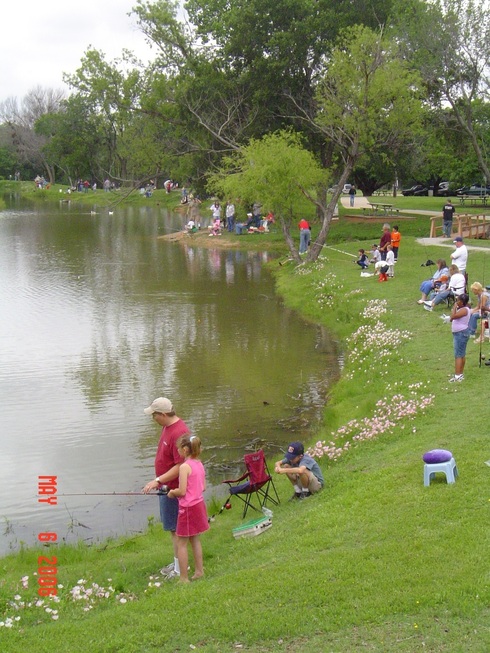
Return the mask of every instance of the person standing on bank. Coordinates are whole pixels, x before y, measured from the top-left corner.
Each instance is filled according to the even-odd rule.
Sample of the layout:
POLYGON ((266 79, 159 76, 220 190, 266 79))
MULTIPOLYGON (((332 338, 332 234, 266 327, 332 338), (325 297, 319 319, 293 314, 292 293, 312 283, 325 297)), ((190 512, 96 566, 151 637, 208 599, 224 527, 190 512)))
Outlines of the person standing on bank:
POLYGON ((235 231, 235 207, 232 201, 227 201, 225 210, 226 222, 227 229, 230 233, 235 231))
MULTIPOLYGON (((153 401, 151 405, 143 410, 145 414, 152 417, 156 423, 163 427, 160 438, 155 458, 155 466, 156 478, 145 485, 142 491, 146 494, 158 489, 163 485, 167 486, 170 490, 178 488, 178 480, 180 467, 184 460, 178 451, 177 442, 181 436, 189 434, 189 429, 182 419, 177 416, 170 400, 164 397, 159 397, 153 401)), ((160 573, 169 578, 180 577, 180 570, 178 558, 178 539, 176 534, 178 513, 178 500, 167 495, 160 495, 160 516, 164 531, 170 532, 173 546, 174 561, 161 569, 160 573)))
POLYGON ((448 380, 451 382, 460 382, 464 380, 464 371, 467 345, 470 334, 469 323, 471 314, 471 310, 468 306, 469 297, 465 292, 457 297, 455 302, 452 308, 451 315, 445 318, 444 322, 451 322, 451 327, 453 336, 455 364, 455 373, 453 377, 448 380))
POLYGON ((299 253, 301 254, 307 252, 308 248, 311 238, 311 230, 310 225, 307 220, 303 218, 299 223, 298 226, 300 230, 300 242, 299 253))
POLYGON ((383 226, 383 231, 382 235, 380 239, 379 248, 378 248, 381 256, 381 260, 386 261, 387 249, 388 245, 391 245, 391 232, 390 225, 386 222, 383 226))
POLYGON ((354 202, 356 193, 356 189, 354 185, 352 185, 349 190, 350 203, 350 207, 354 207, 354 202))
POLYGON ((455 212, 455 208, 450 199, 449 198, 444 206, 442 211, 443 215, 443 235, 447 237, 451 237, 453 217, 455 212))
POLYGON ((467 265, 468 257, 468 251, 466 246, 461 236, 457 236, 454 240, 455 249, 450 255, 453 264, 457 266, 459 270, 459 272, 463 274, 465 278, 465 292, 467 291, 468 283, 467 265))
POLYGON ((204 466, 199 459, 201 451, 201 440, 196 436, 185 435, 178 439, 177 444, 179 452, 185 459, 179 470, 179 485, 177 489, 169 490, 168 498, 178 497, 179 505, 177 528, 176 532, 178 540, 178 557, 180 569, 180 583, 188 583, 188 545, 190 542, 193 554, 195 570, 191 580, 196 580, 204 575, 202 546, 200 540, 200 534, 208 530, 209 526, 205 502, 203 496, 206 487, 204 466))
POLYGON ((398 253, 400 245, 401 237, 398 226, 394 224, 393 230, 391 233, 391 243, 393 250, 394 258, 396 262, 398 259, 398 253))

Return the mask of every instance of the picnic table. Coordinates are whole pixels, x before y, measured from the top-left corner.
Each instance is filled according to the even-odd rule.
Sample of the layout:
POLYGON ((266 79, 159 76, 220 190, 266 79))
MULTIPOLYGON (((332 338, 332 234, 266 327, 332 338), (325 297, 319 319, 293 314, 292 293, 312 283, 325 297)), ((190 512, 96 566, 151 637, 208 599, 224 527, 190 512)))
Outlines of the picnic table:
POLYGON ((394 204, 377 203, 373 203, 369 202, 373 215, 377 215, 381 213, 386 216, 390 215, 394 212, 398 213, 399 211, 398 209, 394 209, 394 204))
POLYGON ((461 204, 464 205, 467 203, 471 205, 477 205, 482 204, 483 206, 487 206, 489 196, 487 195, 475 196, 463 195, 459 197, 459 199, 461 204))

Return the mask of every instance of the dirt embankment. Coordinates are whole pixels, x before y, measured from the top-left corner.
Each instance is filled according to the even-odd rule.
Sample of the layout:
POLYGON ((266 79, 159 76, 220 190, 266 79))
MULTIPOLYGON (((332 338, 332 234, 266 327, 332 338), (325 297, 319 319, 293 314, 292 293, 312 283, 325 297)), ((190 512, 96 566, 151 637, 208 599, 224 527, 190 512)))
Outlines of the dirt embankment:
MULTIPOLYGON (((241 241, 228 239, 225 235, 217 236, 210 236, 207 230, 192 233, 181 231, 164 235, 158 237, 158 239, 165 240, 171 242, 177 242, 186 245, 213 248, 224 248, 222 249, 239 248, 241 245, 241 241)), ((251 237, 244 234, 244 238, 251 237)))

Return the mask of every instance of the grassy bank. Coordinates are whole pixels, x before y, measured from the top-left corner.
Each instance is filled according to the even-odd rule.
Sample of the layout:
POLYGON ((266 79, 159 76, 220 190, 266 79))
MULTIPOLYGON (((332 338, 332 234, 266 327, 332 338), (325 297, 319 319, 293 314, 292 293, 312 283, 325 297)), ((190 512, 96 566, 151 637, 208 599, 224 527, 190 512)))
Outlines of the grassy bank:
POLYGON ((34 182, 28 181, 17 182, 13 181, 0 181, 0 193, 15 193, 21 195, 23 199, 35 202, 52 201, 69 201, 74 205, 80 204, 95 209, 104 209, 113 210, 121 204, 135 206, 162 206, 173 209, 180 205, 180 191, 176 190, 168 193, 163 189, 155 190, 150 198, 141 195, 137 189, 123 188, 106 192, 101 187, 94 191, 90 189, 86 192, 68 192, 68 186, 59 184, 48 185, 45 189, 38 189, 34 182))
MULTIPOLYGON (((212 653, 245 650, 254 653, 269 651, 346 653, 352 651, 481 653, 490 647, 488 555, 489 467, 486 400, 490 369, 478 367, 478 347, 469 342, 466 380, 454 388, 447 380, 453 368, 451 333, 436 311, 430 314, 417 305, 419 283, 434 269, 419 267, 427 258, 447 257, 452 248, 421 247, 409 233, 425 226, 419 217, 405 229, 395 279, 381 285, 375 278, 361 278, 351 255, 379 239, 380 224, 355 225, 355 235, 342 220, 333 228, 331 242, 338 242, 344 230, 353 240, 324 250, 322 261, 297 267, 291 262, 276 268, 278 288, 286 303, 314 322, 327 326, 346 346, 342 380, 331 390, 317 447, 326 479, 325 491, 302 502, 287 503, 291 490, 285 478, 275 480, 283 503, 274 509, 273 528, 257 538, 234 541, 230 530, 240 522, 239 505, 219 516, 203 539, 206 578, 185 587, 163 582, 155 573, 169 558, 169 545, 158 524, 150 527, 148 533, 90 548, 82 547, 43 548, 41 555, 57 555, 59 601, 36 605, 38 551, 29 550, 0 560, 0 622, 0 642, 3 651, 69 652, 137 653, 154 650, 165 653, 194 650, 212 653), (453 450, 461 477, 451 487, 438 479, 428 488, 424 488, 422 453, 437 446, 453 450)), ((486 253, 470 252, 470 281, 485 279, 486 253)), ((488 343, 482 351, 490 355, 488 343)))

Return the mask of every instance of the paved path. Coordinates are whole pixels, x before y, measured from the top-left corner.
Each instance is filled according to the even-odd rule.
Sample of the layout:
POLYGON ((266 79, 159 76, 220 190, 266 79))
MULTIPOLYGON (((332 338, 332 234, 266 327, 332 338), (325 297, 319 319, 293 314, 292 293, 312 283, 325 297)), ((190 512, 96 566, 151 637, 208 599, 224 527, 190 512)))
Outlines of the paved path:
MULTIPOLYGON (((384 197, 374 197, 370 198, 363 196, 355 195, 355 201, 354 208, 367 209, 371 208, 370 205, 370 200, 374 203, 382 204, 390 202, 390 196, 384 197)), ((399 210, 400 213, 406 213, 422 215, 435 216, 441 215, 441 211, 433 211, 410 209, 399 210)), ((340 199, 342 206, 346 208, 350 208, 350 197, 343 195, 340 199)), ((385 216, 388 218, 392 218, 395 216, 385 216)))
MULTIPOLYGON (((452 240, 444 237, 437 237, 433 238, 418 238, 417 242, 425 246, 436 246, 454 248, 452 240)), ((369 200, 374 198, 369 198, 362 196, 356 195, 354 208, 370 208, 369 200)), ((407 213, 432 216, 441 216, 441 211, 431 211, 410 209, 405 211, 400 210, 400 213, 407 212, 407 213)), ((477 246, 473 245, 466 245, 469 250, 483 251, 489 253, 490 253, 490 247, 477 246)), ((351 208, 349 204, 350 196, 341 196, 340 200, 342 205, 347 208, 351 208)), ((386 216, 388 221, 390 216, 386 216)), ((384 198, 376 198, 381 200, 384 198)))
MULTIPOLYGON (((451 239, 446 238, 442 237, 436 237, 434 238, 418 238, 417 242, 425 246, 433 246, 450 247, 454 249, 454 245, 451 239)), ((470 250, 482 251, 490 253, 490 247, 486 247, 471 245, 467 245, 467 249, 470 250)))

